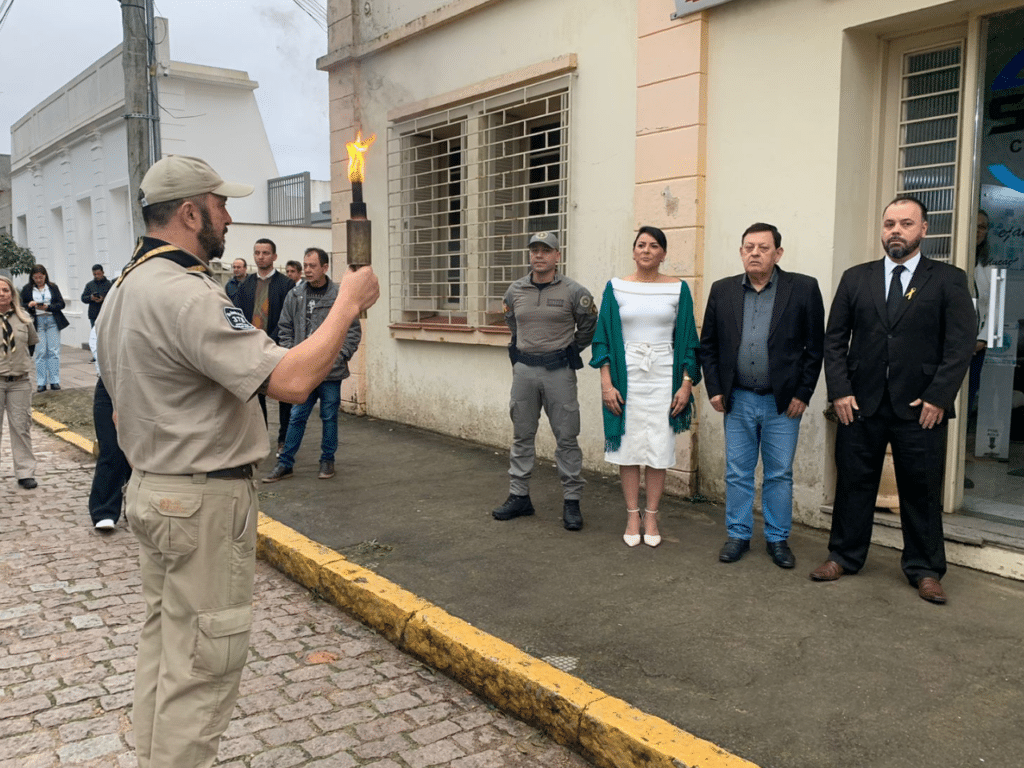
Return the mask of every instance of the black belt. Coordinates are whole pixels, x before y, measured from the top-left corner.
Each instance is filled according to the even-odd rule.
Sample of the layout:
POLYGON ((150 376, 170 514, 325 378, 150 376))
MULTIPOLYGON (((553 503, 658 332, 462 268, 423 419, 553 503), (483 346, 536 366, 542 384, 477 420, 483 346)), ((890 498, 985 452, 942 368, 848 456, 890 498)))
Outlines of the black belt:
POLYGON ((570 363, 567 354, 565 350, 560 350, 553 352, 536 355, 515 350, 515 361, 530 366, 543 367, 549 370, 555 370, 561 368, 568 367, 570 363))
POLYGON ((27 374, 22 374, 17 376, 6 376, 0 377, 3 381, 8 382, 14 382, 24 380, 27 376, 27 374))
POLYGON ((753 393, 759 396, 763 396, 773 394, 773 390, 769 387, 763 388, 752 388, 737 386, 734 388, 753 393))
POLYGON ((248 464, 235 467, 206 473, 207 478, 222 479, 249 479, 253 477, 254 473, 254 464, 248 464))

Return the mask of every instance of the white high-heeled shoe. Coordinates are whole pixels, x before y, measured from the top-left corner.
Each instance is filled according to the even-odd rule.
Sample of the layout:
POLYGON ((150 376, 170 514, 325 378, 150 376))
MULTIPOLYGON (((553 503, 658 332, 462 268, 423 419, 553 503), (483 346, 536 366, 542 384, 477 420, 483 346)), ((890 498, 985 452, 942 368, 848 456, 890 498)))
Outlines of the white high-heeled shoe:
MULTIPOLYGON (((642 538, 640 533, 634 534, 628 534, 624 533, 622 537, 626 545, 632 548, 638 546, 640 543, 642 538)), ((636 513, 639 517, 640 510, 638 508, 634 510, 627 509, 627 513, 636 513)))
POLYGON ((647 516, 657 514, 657 510, 653 511, 645 509, 645 514, 643 519, 644 529, 643 541, 645 545, 652 547, 656 547, 661 543, 662 538, 660 534, 648 535, 646 532, 647 528, 646 523, 647 516))

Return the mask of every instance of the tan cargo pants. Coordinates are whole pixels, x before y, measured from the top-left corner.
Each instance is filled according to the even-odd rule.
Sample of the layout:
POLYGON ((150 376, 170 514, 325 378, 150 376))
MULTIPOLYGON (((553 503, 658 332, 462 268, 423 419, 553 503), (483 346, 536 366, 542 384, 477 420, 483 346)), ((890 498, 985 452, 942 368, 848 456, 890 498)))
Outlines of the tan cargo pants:
POLYGON ((251 624, 257 518, 256 490, 253 479, 209 479, 205 475, 183 476, 160 475, 136 471, 128 484, 126 518, 140 545, 140 568, 146 615, 140 638, 136 670, 133 721, 137 757, 140 768, 206 768, 214 763, 221 736, 228 725, 237 696, 241 672, 247 655, 251 624))

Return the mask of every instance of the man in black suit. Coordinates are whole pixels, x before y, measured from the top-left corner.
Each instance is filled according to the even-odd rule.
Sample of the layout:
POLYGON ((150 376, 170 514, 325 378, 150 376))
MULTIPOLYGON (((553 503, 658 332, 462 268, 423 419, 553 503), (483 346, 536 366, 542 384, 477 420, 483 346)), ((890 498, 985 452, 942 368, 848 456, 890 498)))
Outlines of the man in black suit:
MULTIPOLYGON (((294 282, 274 268, 277 253, 275 243, 267 238, 261 238, 254 243, 253 258, 258 270, 255 274, 248 275, 240 285, 233 298, 234 304, 240 308, 248 321, 265 332, 275 343, 279 343, 277 327, 285 298, 294 287, 294 282)), ((277 453, 282 450, 292 407, 290 403, 279 402, 279 428, 277 453)), ((258 398, 266 424, 267 420, 266 395, 259 393, 258 398)))
POLYGON ((700 354, 706 388, 713 409, 724 414, 726 445, 726 522, 728 539, 719 553, 719 561, 730 563, 739 560, 748 549, 753 530, 754 476, 759 454, 763 463, 762 506, 767 550, 778 567, 793 568, 796 560, 787 543, 792 521, 792 466, 798 440, 800 421, 813 393, 823 364, 824 306, 817 282, 813 277, 786 272, 776 266, 783 253, 781 233, 771 224, 755 223, 742 234, 740 253, 745 273, 715 282, 711 289, 703 323, 700 354))
POLYGON ((828 560, 809 575, 815 581, 832 581, 863 568, 870 542, 874 507, 887 444, 892 446, 903 533, 902 571, 924 600, 942 605, 947 599, 940 582, 946 568, 942 522, 942 470, 945 460, 947 418, 953 418, 954 400, 967 372, 975 344, 977 320, 964 271, 920 255, 920 245, 928 230, 926 207, 914 197, 898 196, 884 209, 880 240, 886 255, 883 259, 852 267, 844 273, 833 302, 826 331, 825 369, 828 392, 839 420, 835 451, 837 478, 828 560))

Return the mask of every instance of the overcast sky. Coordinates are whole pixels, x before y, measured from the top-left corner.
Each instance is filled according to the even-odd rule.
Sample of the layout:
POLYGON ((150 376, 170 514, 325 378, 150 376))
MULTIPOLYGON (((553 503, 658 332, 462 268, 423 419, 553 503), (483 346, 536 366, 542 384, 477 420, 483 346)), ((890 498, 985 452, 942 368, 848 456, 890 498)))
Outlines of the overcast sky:
MULTIPOLYGON (((326 73, 316 70, 315 60, 327 52, 326 32, 292 0, 155 0, 156 15, 169 19, 171 60, 246 71, 260 85, 255 93, 280 174, 284 175, 309 170, 314 179, 329 180, 328 90, 326 73)), ((79 0, 57 3, 34 0, 15 0, 0 32, 0 153, 10 153, 10 127, 26 113, 122 41, 121 8, 119 0, 79 0)))

